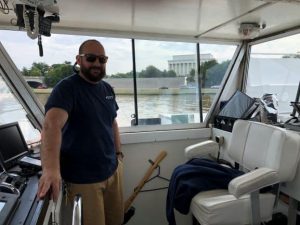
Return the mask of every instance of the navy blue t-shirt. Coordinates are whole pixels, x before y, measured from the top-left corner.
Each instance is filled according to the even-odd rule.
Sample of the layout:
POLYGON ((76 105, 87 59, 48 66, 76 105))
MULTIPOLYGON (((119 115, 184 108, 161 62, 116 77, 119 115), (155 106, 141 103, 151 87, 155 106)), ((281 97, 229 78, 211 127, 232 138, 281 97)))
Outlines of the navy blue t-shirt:
POLYGON ((118 164, 115 152, 114 137, 112 126, 114 120, 117 115, 118 106, 115 99, 115 95, 111 86, 104 81, 94 84, 89 83, 77 74, 75 74, 60 81, 54 88, 45 106, 46 112, 53 107, 64 109, 68 114, 68 119, 62 131, 62 141, 60 158, 61 168, 61 174, 63 179, 68 182, 85 184, 103 181, 112 175, 116 169, 118 164))

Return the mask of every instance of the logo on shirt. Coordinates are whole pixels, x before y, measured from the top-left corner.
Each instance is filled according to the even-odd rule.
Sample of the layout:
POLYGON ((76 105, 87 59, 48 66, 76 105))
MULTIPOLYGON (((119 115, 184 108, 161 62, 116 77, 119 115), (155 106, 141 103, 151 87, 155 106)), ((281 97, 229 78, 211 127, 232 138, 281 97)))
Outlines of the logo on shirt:
POLYGON ((108 100, 111 100, 115 97, 113 96, 106 96, 105 98, 108 100))

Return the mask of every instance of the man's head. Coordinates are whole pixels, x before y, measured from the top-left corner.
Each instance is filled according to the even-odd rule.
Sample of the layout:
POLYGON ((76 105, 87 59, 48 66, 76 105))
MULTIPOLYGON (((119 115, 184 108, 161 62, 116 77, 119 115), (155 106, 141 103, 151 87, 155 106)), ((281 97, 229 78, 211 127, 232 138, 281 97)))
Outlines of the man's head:
POLYGON ((76 57, 76 62, 80 67, 80 75, 85 79, 90 82, 94 83, 98 82, 102 79, 103 79, 106 74, 106 62, 108 58, 105 54, 105 52, 104 48, 100 42, 96 40, 88 40, 84 42, 83 42, 79 48, 79 53, 76 57))

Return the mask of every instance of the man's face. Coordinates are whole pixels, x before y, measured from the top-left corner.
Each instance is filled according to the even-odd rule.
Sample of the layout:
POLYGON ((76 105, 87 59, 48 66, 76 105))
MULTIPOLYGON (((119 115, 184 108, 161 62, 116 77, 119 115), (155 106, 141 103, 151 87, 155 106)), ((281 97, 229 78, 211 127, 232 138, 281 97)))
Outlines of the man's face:
POLYGON ((84 46, 83 53, 77 56, 77 62, 80 66, 80 71, 83 76, 89 81, 90 81, 94 83, 98 82, 105 77, 106 73, 106 65, 107 57, 105 56, 105 52, 103 47, 97 43, 91 42, 92 43, 88 43, 84 46))

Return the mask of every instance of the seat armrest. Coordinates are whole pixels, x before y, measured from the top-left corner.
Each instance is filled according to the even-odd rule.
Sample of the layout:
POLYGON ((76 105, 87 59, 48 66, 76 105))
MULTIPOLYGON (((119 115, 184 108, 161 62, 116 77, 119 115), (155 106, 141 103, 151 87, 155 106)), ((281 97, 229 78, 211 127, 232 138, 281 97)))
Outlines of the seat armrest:
POLYGON ((189 159, 193 158, 198 157, 208 156, 209 154, 215 157, 217 156, 217 152, 219 151, 219 146, 216 142, 211 140, 207 140, 187 147, 185 149, 185 156, 189 159))
POLYGON ((243 195, 246 194, 259 190, 264 187, 272 185, 277 183, 280 181, 278 173, 274 170, 269 168, 260 168, 240 176, 232 180, 229 184, 228 189, 229 193, 233 195, 238 198, 243 195))

